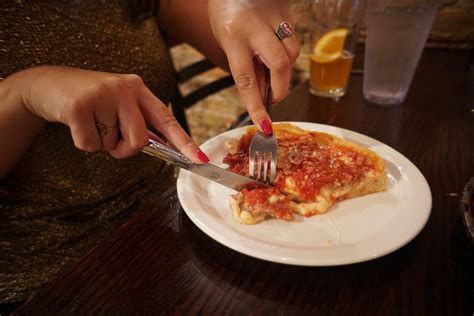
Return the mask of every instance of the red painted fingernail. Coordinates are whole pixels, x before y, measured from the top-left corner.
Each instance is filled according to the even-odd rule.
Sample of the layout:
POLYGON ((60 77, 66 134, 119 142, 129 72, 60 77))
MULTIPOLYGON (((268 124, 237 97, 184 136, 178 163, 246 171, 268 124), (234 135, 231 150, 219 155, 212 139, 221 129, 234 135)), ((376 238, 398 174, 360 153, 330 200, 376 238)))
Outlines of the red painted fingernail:
POLYGON ((195 152, 196 157, 202 162, 204 163, 208 163, 209 161, 209 159, 205 153, 199 149, 195 152))
POLYGON ((271 122, 267 119, 262 119, 260 122, 260 126, 263 132, 267 135, 272 135, 273 131, 271 122))
POLYGON ((274 105, 278 102, 274 101, 272 101, 271 105, 273 106, 274 105))

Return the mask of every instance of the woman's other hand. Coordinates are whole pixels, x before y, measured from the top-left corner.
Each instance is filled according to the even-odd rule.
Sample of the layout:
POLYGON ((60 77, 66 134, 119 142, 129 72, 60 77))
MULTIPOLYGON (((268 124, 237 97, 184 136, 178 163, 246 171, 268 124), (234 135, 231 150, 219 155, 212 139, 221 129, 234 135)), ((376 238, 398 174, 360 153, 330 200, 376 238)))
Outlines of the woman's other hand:
POLYGON ((263 106, 262 87, 263 74, 255 60, 256 55, 270 70, 273 102, 278 102, 287 96, 290 82, 291 69, 299 54, 299 45, 294 35, 284 38, 280 40, 275 33, 279 25, 284 21, 291 22, 287 1, 281 0, 208 0, 208 10, 211 27, 218 43, 227 55, 228 62, 240 94, 252 120, 264 132, 268 134, 272 132, 270 119, 263 106))
POLYGON ((42 66, 23 71, 9 77, 4 83, 11 82, 10 87, 22 87, 21 96, 24 106, 34 115, 50 122, 60 122, 69 126, 74 143, 77 148, 90 152, 105 150, 118 159, 130 156, 136 153, 144 146, 148 144, 149 134, 145 122, 149 123, 164 135, 173 145, 190 159, 197 163, 209 161, 206 156, 182 129, 167 106, 160 101, 145 85, 139 76, 128 74, 116 74, 84 70, 75 68, 55 66, 42 66))

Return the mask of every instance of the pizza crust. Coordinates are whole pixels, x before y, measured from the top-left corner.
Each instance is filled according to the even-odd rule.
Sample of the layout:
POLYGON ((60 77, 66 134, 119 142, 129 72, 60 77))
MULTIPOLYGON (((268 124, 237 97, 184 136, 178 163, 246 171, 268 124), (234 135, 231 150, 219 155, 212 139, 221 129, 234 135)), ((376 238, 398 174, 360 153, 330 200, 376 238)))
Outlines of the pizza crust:
POLYGON ((235 221, 241 224, 251 225, 262 221, 265 219, 266 215, 262 213, 256 216, 252 214, 249 210, 245 210, 243 202, 243 197, 242 193, 238 193, 231 196, 230 199, 230 204, 232 209, 232 213, 235 221))

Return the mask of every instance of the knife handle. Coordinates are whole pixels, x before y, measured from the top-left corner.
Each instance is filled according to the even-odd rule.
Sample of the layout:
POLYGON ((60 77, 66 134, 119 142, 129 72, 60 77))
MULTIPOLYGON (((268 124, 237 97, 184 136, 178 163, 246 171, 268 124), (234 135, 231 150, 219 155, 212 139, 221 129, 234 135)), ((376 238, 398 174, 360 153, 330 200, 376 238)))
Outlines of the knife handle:
POLYGON ((153 140, 149 138, 149 144, 140 150, 145 153, 159 158, 177 166, 184 169, 189 169, 193 163, 186 156, 174 149, 168 146, 153 140))

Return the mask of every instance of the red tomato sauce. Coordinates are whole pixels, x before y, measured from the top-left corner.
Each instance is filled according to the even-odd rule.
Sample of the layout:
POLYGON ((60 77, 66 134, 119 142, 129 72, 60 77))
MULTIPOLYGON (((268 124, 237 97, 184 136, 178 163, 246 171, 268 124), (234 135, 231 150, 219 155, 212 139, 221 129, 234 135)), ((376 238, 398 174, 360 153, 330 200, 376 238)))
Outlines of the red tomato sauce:
POLYGON ((270 188, 249 190, 245 188, 241 191, 243 193, 245 201, 253 207, 253 209, 267 213, 273 214, 277 218, 285 219, 289 220, 293 219, 293 215, 290 206, 289 208, 290 198, 281 194, 279 190, 275 188, 270 188), (278 196, 280 200, 274 203, 269 203, 269 198, 274 195, 278 196))
MULTIPOLYGON (((289 133, 277 135, 279 150, 279 156, 275 186, 280 189, 285 190, 285 179, 291 177, 294 181, 300 197, 308 201, 314 201, 315 197, 320 193, 321 188, 327 185, 331 185, 336 186, 349 184, 361 178, 368 170, 373 169, 372 162, 367 160, 364 156, 358 153, 350 148, 338 145, 328 145, 323 142, 318 142, 318 133, 310 132, 304 135, 289 133)), ((241 138, 236 153, 230 153, 224 158, 224 162, 229 165, 230 170, 244 175, 248 175, 248 165, 249 159, 248 154, 250 142, 254 133, 248 133, 241 138)))

